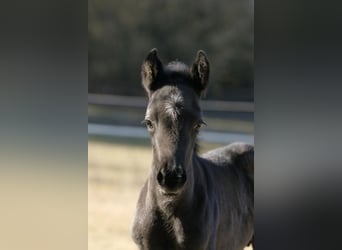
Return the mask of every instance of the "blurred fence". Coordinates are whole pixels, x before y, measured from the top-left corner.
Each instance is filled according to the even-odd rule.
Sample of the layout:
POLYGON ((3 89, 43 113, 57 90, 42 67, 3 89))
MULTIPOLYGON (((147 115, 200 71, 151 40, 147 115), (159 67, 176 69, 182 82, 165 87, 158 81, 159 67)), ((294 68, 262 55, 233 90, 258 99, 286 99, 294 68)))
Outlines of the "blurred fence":
MULTIPOLYGON (((147 98, 141 97, 109 95, 97 94, 88 94, 88 104, 97 105, 107 105, 117 107, 146 108, 147 102, 147 98)), ((220 101, 216 101, 202 100, 201 103, 203 111, 211 111, 234 112, 254 112, 254 103, 250 102, 238 102, 220 101)))
MULTIPOLYGON (((146 129, 140 124, 144 117, 146 106, 148 101, 146 97, 118 96, 110 95, 88 94, 88 134, 93 135, 113 137, 142 138, 149 138, 146 129)), ((201 101, 204 118, 208 126, 199 134, 200 140, 217 143, 227 143, 235 141, 242 141, 254 144, 254 103, 247 102, 212 101, 206 100, 201 101)))

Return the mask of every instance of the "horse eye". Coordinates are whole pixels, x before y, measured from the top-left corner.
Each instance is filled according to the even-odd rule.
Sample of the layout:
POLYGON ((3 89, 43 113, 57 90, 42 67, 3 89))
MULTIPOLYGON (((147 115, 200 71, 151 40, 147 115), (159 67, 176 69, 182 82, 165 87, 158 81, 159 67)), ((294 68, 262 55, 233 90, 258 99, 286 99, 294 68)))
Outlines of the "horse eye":
POLYGON ((198 131, 202 126, 203 125, 207 125, 202 121, 199 122, 195 124, 193 129, 196 131, 198 131))
POLYGON ((148 129, 149 130, 153 130, 154 127, 152 122, 149 120, 145 120, 145 124, 148 129))
POLYGON ((195 130, 199 130, 201 128, 201 124, 196 124, 194 127, 195 130))
POLYGON ((194 131, 198 132, 203 125, 208 125, 203 121, 202 120, 200 121, 195 124, 193 130, 194 128, 194 131))

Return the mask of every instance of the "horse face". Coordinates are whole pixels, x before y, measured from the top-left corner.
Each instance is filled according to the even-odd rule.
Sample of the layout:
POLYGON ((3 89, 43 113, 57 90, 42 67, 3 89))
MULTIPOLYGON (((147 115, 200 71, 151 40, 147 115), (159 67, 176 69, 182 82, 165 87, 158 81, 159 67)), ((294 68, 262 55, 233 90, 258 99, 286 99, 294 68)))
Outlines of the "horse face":
POLYGON ((199 105, 199 99, 205 92, 208 84, 209 74, 209 61, 203 51, 198 51, 196 58, 191 67, 177 61, 164 65, 159 58, 158 53, 156 49, 152 49, 144 60, 141 73, 143 86, 148 94, 149 99, 149 103, 146 114, 145 121, 147 128, 150 132, 153 149, 153 165, 154 175, 163 192, 169 194, 174 194, 179 192, 186 182, 191 170, 191 162, 193 151, 195 147, 196 136, 200 127, 203 123, 201 116, 201 111, 199 105))
POLYGON ((175 194, 179 192, 187 181, 187 177, 191 169, 191 161, 196 141, 196 137, 199 129, 203 123, 197 95, 193 90, 185 86, 165 86, 155 91, 152 95, 146 112, 145 121, 148 130, 151 136, 151 140, 153 149, 153 167, 154 175, 164 194, 175 194))

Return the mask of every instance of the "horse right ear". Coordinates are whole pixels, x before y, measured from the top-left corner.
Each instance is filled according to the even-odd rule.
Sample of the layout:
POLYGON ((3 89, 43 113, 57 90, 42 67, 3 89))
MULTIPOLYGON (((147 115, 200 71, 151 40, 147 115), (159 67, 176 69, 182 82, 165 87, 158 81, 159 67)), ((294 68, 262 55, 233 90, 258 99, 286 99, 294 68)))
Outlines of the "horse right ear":
POLYGON ((158 56, 158 52, 156 48, 153 48, 149 53, 145 59, 142 65, 141 75, 142 79, 142 83, 149 97, 150 97, 153 92, 154 91, 158 88, 157 83, 162 73, 163 69, 163 65, 158 56))
POLYGON ((197 53, 197 54, 196 58, 191 68, 191 76, 194 82, 194 86, 195 90, 200 97, 205 95, 206 90, 208 85, 209 77, 209 61, 204 51, 200 50, 197 53))

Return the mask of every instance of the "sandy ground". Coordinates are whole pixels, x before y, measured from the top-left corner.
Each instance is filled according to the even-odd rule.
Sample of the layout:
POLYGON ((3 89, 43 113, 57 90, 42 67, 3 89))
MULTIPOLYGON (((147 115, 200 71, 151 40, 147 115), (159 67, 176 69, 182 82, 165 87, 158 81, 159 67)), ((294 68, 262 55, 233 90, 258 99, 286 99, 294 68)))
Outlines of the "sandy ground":
MULTIPOLYGON (((135 250, 137 249, 130 237, 130 230, 135 210, 135 206, 141 186, 148 174, 151 157, 151 150, 149 146, 134 146, 130 145, 106 142, 95 140, 89 140, 88 147, 88 250, 135 250)), ((245 250, 250 250, 253 248, 245 248, 245 250)))

